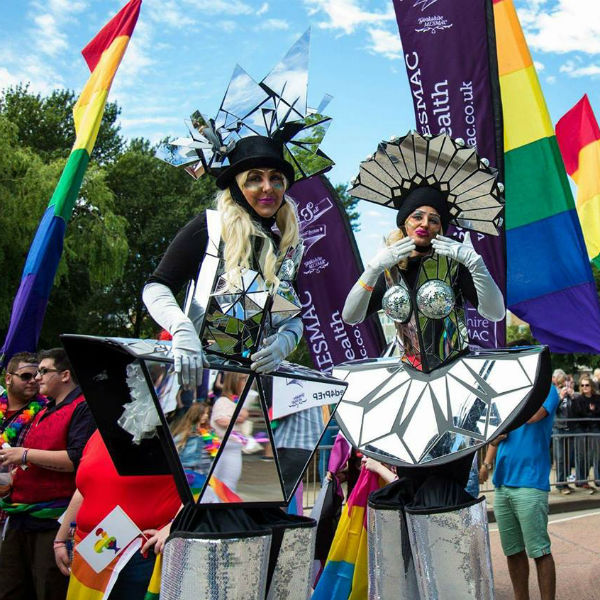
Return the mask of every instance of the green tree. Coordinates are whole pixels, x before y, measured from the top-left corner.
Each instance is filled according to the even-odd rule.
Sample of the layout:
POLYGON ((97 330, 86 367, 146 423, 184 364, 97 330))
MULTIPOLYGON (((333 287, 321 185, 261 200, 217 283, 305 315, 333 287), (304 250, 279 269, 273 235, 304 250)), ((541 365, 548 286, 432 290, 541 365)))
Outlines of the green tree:
POLYGON ((113 281, 110 285, 96 288, 90 296, 85 311, 85 331, 91 333, 134 336, 153 336, 158 328, 147 314, 141 298, 141 293, 145 283, 158 264, 167 247, 181 227, 194 216, 211 204, 216 191, 212 177, 202 177, 197 182, 182 170, 176 169, 154 157, 154 149, 147 140, 136 139, 131 141, 128 148, 108 169, 107 181, 115 196, 116 201, 115 210, 126 222, 126 236, 129 249, 123 276, 113 281))
MULTIPOLYGON (((66 330, 77 332, 82 303, 91 290, 109 283, 122 274, 127 250, 124 220, 113 212, 113 195, 106 183, 104 170, 91 164, 84 178, 78 201, 65 233, 64 249, 50 297, 40 341, 42 347, 58 345, 58 335, 66 330)), ((20 143, 18 126, 0 114, 0 194, 2 204, 0 223, 3 233, 0 243, 0 262, 3 266, 4 285, 0 287, 0 336, 4 339, 8 326, 13 300, 19 285, 24 264, 37 228, 65 164, 65 159, 61 158, 46 162, 30 148, 20 143)))
MULTIPOLYGON (((3 115, 17 127, 17 139, 20 145, 30 148, 46 162, 59 158, 67 158, 75 141, 75 131, 72 111, 77 99, 75 92, 68 90, 55 90, 48 96, 44 97, 29 90, 29 84, 20 84, 4 89, 0 94, 0 115, 3 115)), ((97 138, 91 157, 93 161, 102 164, 114 161, 122 151, 123 143, 117 119, 121 111, 116 103, 109 102, 106 106, 97 138)))
POLYGON ((339 184, 334 188, 348 216, 351 227, 353 231, 360 231, 359 214, 357 209, 358 199, 353 197, 348 191, 348 184, 339 184))

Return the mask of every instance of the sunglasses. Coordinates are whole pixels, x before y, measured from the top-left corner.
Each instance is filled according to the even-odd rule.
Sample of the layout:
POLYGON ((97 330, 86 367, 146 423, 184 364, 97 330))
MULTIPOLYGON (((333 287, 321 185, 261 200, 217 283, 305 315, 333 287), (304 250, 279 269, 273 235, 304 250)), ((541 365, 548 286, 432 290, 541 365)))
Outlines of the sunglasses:
POLYGON ((590 384, 585 383, 581 383, 580 386, 581 387, 591 387, 590 384))
POLYGON ((42 367, 37 370, 37 375, 42 376, 43 376, 50 372, 60 372, 63 370, 48 368, 42 367))
POLYGON ((14 372, 10 372, 8 373, 12 375, 18 377, 24 382, 28 382, 34 379, 36 375, 36 373, 32 373, 28 372, 20 374, 14 372))

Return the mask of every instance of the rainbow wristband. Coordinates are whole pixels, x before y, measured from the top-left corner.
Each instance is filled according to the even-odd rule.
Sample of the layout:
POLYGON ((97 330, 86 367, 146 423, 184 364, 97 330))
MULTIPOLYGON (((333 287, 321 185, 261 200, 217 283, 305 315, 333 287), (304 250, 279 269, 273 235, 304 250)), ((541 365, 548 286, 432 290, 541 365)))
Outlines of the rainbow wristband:
POLYGON ((361 287, 370 293, 373 292, 374 288, 373 286, 370 286, 364 282, 359 278, 358 282, 361 287))

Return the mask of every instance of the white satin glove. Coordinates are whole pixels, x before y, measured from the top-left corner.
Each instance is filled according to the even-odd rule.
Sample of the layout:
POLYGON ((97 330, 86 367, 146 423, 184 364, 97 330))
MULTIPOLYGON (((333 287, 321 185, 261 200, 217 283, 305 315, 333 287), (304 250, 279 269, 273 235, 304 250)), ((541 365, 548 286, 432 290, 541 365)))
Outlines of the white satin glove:
POLYGON ((174 369, 178 376, 179 383, 187 389, 195 390, 197 386, 202 383, 203 367, 205 361, 200 340, 196 331, 190 320, 181 322, 172 333, 172 349, 174 360, 174 369))
POLYGON ((263 340, 263 348, 251 355, 251 369, 259 373, 268 373, 276 370, 284 359, 293 351, 297 344, 297 340, 295 334, 290 331, 280 329, 277 333, 268 337, 263 340))
POLYGON ((482 258, 475 250, 472 245, 469 232, 467 232, 462 243, 447 237, 439 235, 432 240, 432 246, 437 254, 448 257, 462 264, 469 270, 477 293, 478 301, 478 306, 477 310, 483 317, 495 322, 504 318, 505 313, 504 300, 502 294, 488 271, 482 258))
POLYGON ((203 365, 207 364, 204 357, 200 340, 195 327, 191 320, 184 314, 168 286, 158 283, 151 283, 146 285, 143 291, 143 299, 150 314, 156 322, 173 336, 172 345, 172 350, 174 358, 174 369, 178 376, 179 383, 189 389, 193 389, 202 382, 203 365))
POLYGON ((405 237, 391 245, 383 248, 373 257, 369 261, 366 266, 365 272, 375 275, 375 280, 385 270, 397 264, 401 261, 409 257, 416 247, 414 241, 409 237, 405 237))
POLYGON ((364 271, 359 280, 348 293, 342 312, 342 319, 347 323, 353 325, 362 322, 365 318, 371 296, 371 292, 366 289, 363 284, 374 287, 378 278, 383 271, 397 264, 401 261, 409 257, 416 247, 414 242, 410 237, 406 237, 393 244, 383 248, 368 262, 364 271))
POLYGON ((467 232, 462 243, 454 239, 439 235, 432 240, 432 247, 437 254, 445 256, 462 264, 471 272, 474 265, 479 261, 483 260, 474 249, 470 240, 470 233, 467 232))

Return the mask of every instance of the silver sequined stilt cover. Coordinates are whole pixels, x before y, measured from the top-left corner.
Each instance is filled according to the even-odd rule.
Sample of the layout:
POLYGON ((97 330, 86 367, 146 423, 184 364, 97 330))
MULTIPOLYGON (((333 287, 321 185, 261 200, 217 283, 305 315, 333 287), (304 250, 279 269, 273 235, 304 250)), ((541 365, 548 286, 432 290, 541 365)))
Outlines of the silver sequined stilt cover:
POLYGON ((458 510, 430 514, 412 514, 407 510, 407 523, 415 565, 421 600, 494 600, 493 581, 486 506, 485 499, 478 503, 458 510))
POLYGON ((414 561, 408 542, 406 530, 403 526, 403 515, 402 510, 381 510, 368 506, 368 600, 420 600, 416 577, 414 561))
POLYGON ((263 600, 266 593, 266 580, 271 540, 270 534, 243 538, 216 539, 177 537, 170 539, 165 546, 163 559, 160 600, 263 600))
POLYGON ((316 520, 312 527, 290 528, 285 530, 277 562, 267 597, 267 600, 307 600, 311 593, 312 571, 316 534, 316 520))

